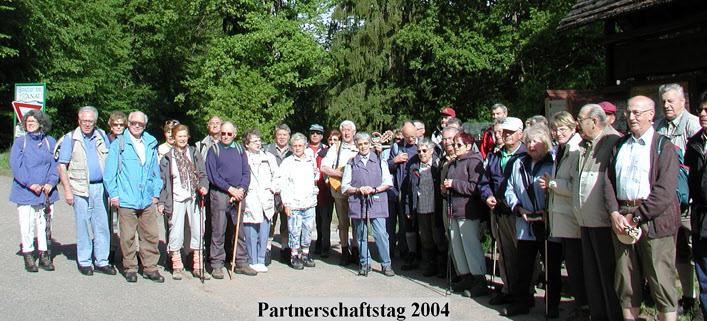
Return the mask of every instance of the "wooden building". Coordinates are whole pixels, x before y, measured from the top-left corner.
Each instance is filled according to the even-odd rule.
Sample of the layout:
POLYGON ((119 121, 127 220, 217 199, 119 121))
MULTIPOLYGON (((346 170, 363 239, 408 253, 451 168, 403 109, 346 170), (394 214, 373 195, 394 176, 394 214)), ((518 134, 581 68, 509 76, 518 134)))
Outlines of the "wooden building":
MULTIPOLYGON (((604 35, 606 74, 602 87, 596 94, 615 103, 621 108, 628 97, 640 94, 652 97, 659 103, 657 89, 662 83, 681 83, 686 90, 688 101, 698 101, 701 93, 707 89, 707 1, 703 0, 578 0, 559 25, 558 32, 592 23, 603 23, 604 35)), ((697 105, 688 105, 694 111, 697 105)))

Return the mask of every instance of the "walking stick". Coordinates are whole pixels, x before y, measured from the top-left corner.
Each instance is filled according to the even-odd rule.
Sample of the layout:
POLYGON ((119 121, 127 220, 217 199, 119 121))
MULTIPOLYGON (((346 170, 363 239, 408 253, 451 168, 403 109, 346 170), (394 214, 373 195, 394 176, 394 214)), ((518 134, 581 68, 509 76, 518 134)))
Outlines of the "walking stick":
MULTIPOLYGON (((491 281, 489 286, 494 288, 495 290, 495 275, 498 258, 497 255, 498 239, 497 241, 494 237, 493 239, 493 233, 495 232, 492 232, 492 239, 493 244, 492 249, 492 262, 491 281)), ((490 212, 491 217, 493 217, 494 213, 493 209, 491 209, 490 212)), ((497 227, 492 224, 491 228, 493 229, 497 229, 497 227)))
POLYGON ((549 259, 548 245, 550 233, 550 227, 548 210, 549 206, 549 193, 546 189, 545 195, 543 217, 543 221, 545 229, 544 246, 545 253, 544 257, 545 273, 545 294, 544 292, 545 300, 545 321, 549 320, 548 319, 549 305, 548 294, 550 287, 549 272, 549 265, 548 267, 549 259))
MULTIPOLYGON (((368 233, 364 233, 363 238, 362 236, 361 246, 366 243, 366 257, 364 271, 364 276, 367 277, 368 275, 368 267, 370 263, 369 261, 370 259, 370 253, 368 247, 368 233)), ((366 230, 367 230, 368 225, 369 213, 369 209, 370 195, 365 195, 364 200, 365 204, 364 219, 362 223, 365 224, 366 230)), ((363 251, 363 247, 360 247, 360 250, 363 251)))
POLYGON ((199 247, 201 259, 200 272, 200 280, 203 285, 205 278, 204 276, 205 272, 205 261, 204 256, 205 250, 205 246, 203 237, 204 233, 204 227, 205 221, 204 223, 205 213, 205 196, 201 195, 198 206, 199 206, 200 218, 199 216, 200 225, 199 247))
POLYGON ((452 260, 453 250, 451 225, 452 223, 452 215, 451 217, 452 209, 452 198, 451 191, 447 191, 447 218, 448 220, 447 229, 449 244, 447 259, 447 288, 444 295, 449 295, 453 293, 452 288, 452 260))
POLYGON ((242 207, 241 208, 242 202, 243 201, 239 201, 238 204, 236 222, 235 221, 234 238, 233 249, 232 253, 231 272, 235 273, 235 265, 237 252, 237 248, 239 228, 241 217, 242 211, 241 213, 242 207))
POLYGON ((51 205, 49 201, 49 193, 45 193, 44 210, 44 215, 46 222, 45 231, 47 247, 47 254, 51 261, 52 234, 51 223, 52 214, 51 211, 51 205))

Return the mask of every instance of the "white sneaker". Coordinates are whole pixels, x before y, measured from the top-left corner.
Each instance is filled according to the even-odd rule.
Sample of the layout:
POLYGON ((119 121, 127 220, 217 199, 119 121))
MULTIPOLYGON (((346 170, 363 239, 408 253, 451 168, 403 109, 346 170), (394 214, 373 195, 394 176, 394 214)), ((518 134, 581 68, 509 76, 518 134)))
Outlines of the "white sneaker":
POLYGON ((250 267, 259 273, 264 273, 268 272, 268 268, 263 264, 253 264, 255 265, 250 265, 250 267))

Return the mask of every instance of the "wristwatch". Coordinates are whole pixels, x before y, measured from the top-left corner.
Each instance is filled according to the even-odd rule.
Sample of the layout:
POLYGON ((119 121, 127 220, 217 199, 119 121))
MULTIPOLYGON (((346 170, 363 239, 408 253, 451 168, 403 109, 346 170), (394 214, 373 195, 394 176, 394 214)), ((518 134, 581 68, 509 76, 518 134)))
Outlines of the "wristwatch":
POLYGON ((643 217, 641 215, 635 214, 632 219, 632 222, 637 225, 641 225, 639 224, 643 221, 643 217))

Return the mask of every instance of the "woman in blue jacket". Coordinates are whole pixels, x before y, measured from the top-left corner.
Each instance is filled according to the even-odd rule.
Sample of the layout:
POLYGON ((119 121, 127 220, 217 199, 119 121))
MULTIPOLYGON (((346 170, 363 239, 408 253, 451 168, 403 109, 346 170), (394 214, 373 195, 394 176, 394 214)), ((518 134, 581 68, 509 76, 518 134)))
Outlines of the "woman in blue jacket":
POLYGON ((34 257, 34 238, 37 239, 39 265, 42 269, 50 271, 55 269, 48 251, 47 233, 48 229, 46 215, 51 215, 52 204, 58 200, 56 186, 59 180, 57 162, 52 155, 56 142, 54 138, 45 134, 50 129, 50 122, 46 115, 40 111, 33 110, 26 113, 22 122, 27 135, 15 139, 12 145, 10 163, 14 178, 10 194, 10 201, 17 204, 21 235, 22 253, 24 258, 25 268, 28 272, 38 272, 34 257))

